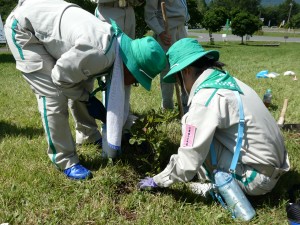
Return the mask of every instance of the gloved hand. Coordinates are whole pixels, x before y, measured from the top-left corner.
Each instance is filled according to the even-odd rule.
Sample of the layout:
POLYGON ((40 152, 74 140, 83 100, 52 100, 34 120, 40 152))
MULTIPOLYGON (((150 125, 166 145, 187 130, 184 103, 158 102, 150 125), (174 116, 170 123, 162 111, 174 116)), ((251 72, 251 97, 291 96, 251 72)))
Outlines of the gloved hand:
POLYGON ((143 179, 138 183, 139 189, 149 189, 156 188, 159 186, 154 182, 153 178, 149 177, 147 177, 143 179))
POLYGON ((88 101, 87 104, 87 108, 90 115, 91 116, 102 121, 104 123, 106 123, 106 110, 104 106, 101 101, 100 101, 94 96, 90 96, 88 101))

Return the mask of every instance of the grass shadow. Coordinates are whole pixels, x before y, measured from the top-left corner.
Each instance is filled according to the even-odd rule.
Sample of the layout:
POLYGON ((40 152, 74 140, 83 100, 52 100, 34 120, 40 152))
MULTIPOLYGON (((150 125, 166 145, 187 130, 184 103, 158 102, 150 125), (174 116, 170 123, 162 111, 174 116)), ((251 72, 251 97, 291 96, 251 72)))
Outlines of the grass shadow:
POLYGON ((42 128, 25 127, 21 127, 11 123, 1 120, 0 123, 0 140, 6 136, 25 136, 31 139, 31 138, 45 134, 44 133, 44 129, 42 128))
POLYGON ((173 196, 174 200, 182 202, 192 204, 201 202, 207 205, 212 205, 214 202, 213 198, 210 196, 206 197, 196 194, 192 193, 191 190, 189 190, 187 186, 182 187, 184 188, 179 189, 165 188, 162 192, 165 194, 173 196))
MULTIPOLYGON (((296 171, 290 171, 283 175, 279 180, 277 184, 273 190, 265 195, 255 196, 251 196, 247 195, 248 199, 254 208, 255 209, 263 209, 267 207, 270 208, 276 208, 280 207, 282 200, 286 200, 287 203, 292 202, 300 202, 300 174, 296 171)), ((159 188, 153 191, 153 194, 157 192, 169 195, 173 195, 174 200, 192 204, 200 201, 206 204, 211 205, 214 201, 211 196, 205 198, 199 195, 193 193, 189 190, 187 186, 180 189, 164 188, 159 188)))
POLYGON ((275 111, 278 110, 279 106, 277 105, 271 104, 269 107, 269 108, 271 111, 275 111))
MULTIPOLYGON (((265 208, 266 204, 269 207, 277 207, 280 203, 280 199, 286 200, 287 202, 291 201, 290 197, 290 193, 293 188, 294 188, 298 185, 300 185, 300 174, 296 171, 292 170, 281 176, 275 187, 271 192, 266 194, 267 195, 259 196, 248 196, 249 201, 250 201, 254 208, 265 208)), ((300 193, 296 193, 295 197, 299 199, 300 197, 300 193)))
POLYGON ((96 171, 102 168, 107 166, 109 161, 106 159, 101 157, 100 152, 98 153, 100 154, 80 154, 79 156, 79 160, 82 165, 92 171, 96 171))
MULTIPOLYGON (((144 141, 140 146, 136 143, 132 145, 129 143, 130 135, 122 141, 122 153, 121 160, 125 162, 133 168, 136 173, 142 177, 148 176, 152 176, 158 173, 163 170, 168 163, 171 155, 177 153, 177 151, 180 143, 176 143, 168 137, 162 139, 164 140, 156 146, 155 140, 160 140, 159 135, 161 135, 160 131, 156 131, 151 133, 146 137, 147 141, 144 141)), ((148 126, 147 129, 168 129, 164 127, 164 122, 170 120, 170 118, 177 120, 176 116, 176 112, 163 112, 159 111, 152 117, 146 117, 149 115, 153 115, 153 110, 150 110, 141 114, 139 112, 134 114, 144 122, 147 121, 148 126), (162 126, 159 128, 155 127, 157 126, 162 126)), ((137 128, 132 129, 142 129, 143 123, 138 124, 140 121, 136 121, 137 128)), ((135 131, 132 132, 136 135, 135 131)))
MULTIPOLYGON (((172 198, 179 202, 190 204, 193 204, 201 202, 207 205, 212 205, 214 202, 213 198, 210 196, 206 197, 206 198, 200 195, 192 193, 188 188, 187 186, 183 186, 182 188, 176 188, 176 189, 171 187, 167 188, 157 188, 150 190, 151 193, 156 194, 161 194, 165 195, 172 196, 172 198)), ((148 190, 147 190, 148 192, 150 191, 148 190)))
POLYGON ((123 154, 121 158, 121 160, 129 164, 140 177, 145 177, 148 173, 152 171, 153 173, 153 165, 151 164, 155 164, 159 163, 160 169, 162 170, 165 168, 169 161, 171 155, 177 153, 178 145, 173 143, 169 140, 168 140, 166 144, 167 147, 168 145, 168 149, 163 149, 161 152, 160 157, 160 161, 155 163, 154 158, 154 153, 152 149, 150 148, 148 143, 144 143, 141 145, 132 145, 128 143, 125 143, 121 146, 123 146, 123 154))
POLYGON ((15 60, 12 54, 8 53, 1 53, 0 55, 1 63, 15 63, 15 60))
POLYGON ((212 48, 221 49, 222 47, 222 46, 214 44, 201 44, 203 48, 212 48))

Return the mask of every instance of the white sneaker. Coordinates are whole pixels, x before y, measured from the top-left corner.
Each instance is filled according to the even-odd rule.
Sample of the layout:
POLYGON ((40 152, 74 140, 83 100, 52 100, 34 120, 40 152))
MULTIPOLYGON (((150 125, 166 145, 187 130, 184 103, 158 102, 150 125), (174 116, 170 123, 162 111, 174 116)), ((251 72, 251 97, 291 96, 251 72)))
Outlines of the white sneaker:
POLYGON ((211 191, 213 187, 212 183, 203 183, 195 182, 191 182, 189 185, 190 190, 195 194, 196 194, 200 195, 204 197, 208 197, 209 196, 209 192, 211 191))

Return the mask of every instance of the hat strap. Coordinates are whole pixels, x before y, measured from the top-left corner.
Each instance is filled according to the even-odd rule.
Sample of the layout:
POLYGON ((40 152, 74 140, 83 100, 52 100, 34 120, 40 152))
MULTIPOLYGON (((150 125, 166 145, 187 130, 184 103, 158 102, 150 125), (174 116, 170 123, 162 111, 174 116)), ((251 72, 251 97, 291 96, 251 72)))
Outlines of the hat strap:
POLYGON ((152 77, 145 72, 144 70, 140 69, 138 70, 146 75, 146 76, 152 80, 154 78, 152 77))

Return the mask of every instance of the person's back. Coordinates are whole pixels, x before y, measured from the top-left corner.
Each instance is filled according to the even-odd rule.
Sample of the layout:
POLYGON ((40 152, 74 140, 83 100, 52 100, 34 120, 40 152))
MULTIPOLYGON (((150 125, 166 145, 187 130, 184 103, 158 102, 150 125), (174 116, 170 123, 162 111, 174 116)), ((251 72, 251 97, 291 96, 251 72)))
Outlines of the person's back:
MULTIPOLYGON (((236 82, 243 92, 243 94, 240 94, 243 106, 245 118, 245 126, 242 149, 240 155, 244 164, 250 165, 256 168, 260 168, 262 165, 271 166, 278 168, 284 168, 286 153, 283 137, 276 122, 255 91, 249 86, 235 78, 236 82)), ((239 118, 239 105, 236 97, 232 91, 227 89, 219 89, 211 100, 209 104, 206 103, 211 96, 214 89, 202 89, 193 97, 190 107, 192 112, 195 107, 202 107, 211 112, 211 116, 214 118, 218 118, 216 122, 216 129, 214 137, 228 149, 232 151, 235 149, 238 130, 239 118)), ((200 77, 202 82, 209 74, 213 70, 208 70, 200 77)), ((208 118, 199 118, 199 123, 203 120, 208 120, 213 121, 208 118)), ((287 164, 285 168, 289 168, 287 164)))
POLYGON ((105 49, 109 44, 111 38, 111 25, 98 20, 91 14, 83 10, 76 5, 59 0, 55 0, 51 1, 45 0, 38 1, 34 0, 25 0, 22 4, 22 9, 21 13, 17 13, 18 17, 17 20, 20 25, 34 34, 52 56, 57 59, 64 53, 74 46, 75 46, 78 39, 82 39, 86 40, 88 44, 97 47, 105 49), (68 9, 68 8, 72 7, 72 11, 77 10, 77 8, 84 17, 76 17, 72 16, 68 9), (106 38, 103 38, 104 34, 106 38))
POLYGON ((286 149, 284 144, 284 140, 279 127, 277 123, 267 108, 266 108, 261 99, 254 90, 247 85, 240 81, 236 79, 237 83, 243 91, 245 95, 241 95, 242 100, 245 114, 245 119, 247 123, 247 129, 245 132, 245 142, 247 147, 247 152, 253 156, 246 159, 252 165, 252 160, 259 164, 272 165, 277 168, 288 168, 288 165, 284 166, 287 155, 286 149), (258 153, 259 157, 255 158, 258 153))

